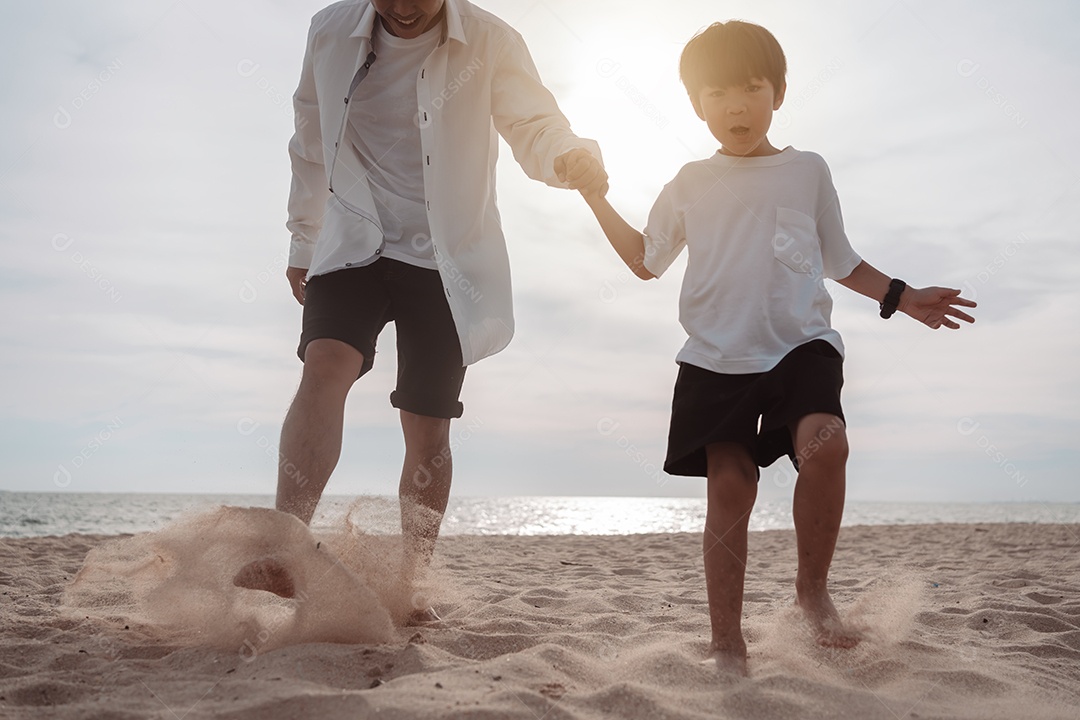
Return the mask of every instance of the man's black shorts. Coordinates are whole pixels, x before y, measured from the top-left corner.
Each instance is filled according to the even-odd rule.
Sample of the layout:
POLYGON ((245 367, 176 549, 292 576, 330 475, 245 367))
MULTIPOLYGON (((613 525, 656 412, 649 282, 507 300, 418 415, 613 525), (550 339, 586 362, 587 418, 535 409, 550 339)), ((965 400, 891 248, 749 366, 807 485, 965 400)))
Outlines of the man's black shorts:
POLYGON ((798 466, 789 427, 808 414, 827 413, 844 419, 840 399, 843 382, 843 360, 839 352, 826 340, 815 340, 793 349, 772 369, 764 373, 742 374, 720 374, 681 362, 674 394, 665 471, 671 475, 692 476, 707 476, 707 445, 717 442, 734 442, 745 445, 758 467, 766 467, 785 454, 798 466))
POLYGON ((398 353, 397 386, 389 398, 394 407, 419 415, 444 418, 460 418, 464 409, 459 399, 465 373, 459 339, 438 271, 419 267, 387 258, 381 258, 370 265, 339 270, 311 278, 306 286, 302 332, 297 354, 303 361, 307 346, 312 340, 328 338, 339 340, 357 349, 364 357, 360 377, 373 367, 378 336, 388 322, 395 321, 398 353))

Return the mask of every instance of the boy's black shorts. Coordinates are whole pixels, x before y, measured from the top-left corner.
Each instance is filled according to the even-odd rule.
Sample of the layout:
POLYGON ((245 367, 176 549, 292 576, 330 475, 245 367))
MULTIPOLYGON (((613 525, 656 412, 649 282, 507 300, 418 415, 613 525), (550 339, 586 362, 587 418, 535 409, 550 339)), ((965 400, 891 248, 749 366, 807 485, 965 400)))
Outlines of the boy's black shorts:
POLYGON ((707 476, 707 444, 725 441, 744 444, 759 467, 767 467, 786 453, 798 467, 789 426, 810 413, 828 413, 843 419, 840 396, 843 383, 842 358, 838 351, 826 340, 814 340, 791 351, 772 369, 764 373, 742 374, 720 374, 681 362, 675 387, 667 453, 664 470, 671 475, 692 476, 707 476))
POLYGON ((364 356, 361 377, 374 365, 377 337, 388 322, 395 321, 398 353, 397 386, 389 399, 395 408, 420 415, 443 418, 461 418, 463 406, 459 399, 465 373, 459 339, 438 271, 386 258, 381 258, 369 265, 339 270, 311 278, 306 286, 302 330, 297 356, 303 361, 307 345, 313 340, 328 338, 339 340, 356 348, 364 356))

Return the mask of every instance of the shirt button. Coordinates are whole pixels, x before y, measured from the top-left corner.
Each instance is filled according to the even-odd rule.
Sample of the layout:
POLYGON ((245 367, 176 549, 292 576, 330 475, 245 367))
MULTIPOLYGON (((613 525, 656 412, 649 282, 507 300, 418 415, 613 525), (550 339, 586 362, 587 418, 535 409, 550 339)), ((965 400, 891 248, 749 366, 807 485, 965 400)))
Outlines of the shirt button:
POLYGON ((351 267, 352 265, 352 263, 348 262, 344 264, 347 267, 351 267))
POLYGON ((381 248, 375 251, 376 256, 377 255, 381 254, 381 248))

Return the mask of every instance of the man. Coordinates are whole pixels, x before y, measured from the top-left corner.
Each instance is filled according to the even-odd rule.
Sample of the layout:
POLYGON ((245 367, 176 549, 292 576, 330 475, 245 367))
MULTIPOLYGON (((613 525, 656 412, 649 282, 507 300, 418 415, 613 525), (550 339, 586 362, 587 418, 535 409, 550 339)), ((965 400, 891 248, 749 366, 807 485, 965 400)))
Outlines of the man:
POLYGON ((463 0, 347 0, 327 7, 313 18, 300 84, 295 94, 296 132, 290 144, 293 173, 288 225, 293 235, 287 275, 295 297, 305 308, 298 354, 304 363, 302 379, 283 426, 276 506, 308 523, 340 454, 345 400, 352 383, 372 367, 376 337, 389 320, 397 323, 398 384, 390 399, 400 413, 406 449, 400 487, 406 577, 412 577, 429 561, 448 499, 451 477, 449 421, 463 414, 459 396, 466 367, 505 348, 513 333, 509 263, 495 199, 496 130, 508 143, 528 176, 558 187, 597 190, 607 183, 596 143, 576 137, 541 81, 520 35, 501 20, 463 0))

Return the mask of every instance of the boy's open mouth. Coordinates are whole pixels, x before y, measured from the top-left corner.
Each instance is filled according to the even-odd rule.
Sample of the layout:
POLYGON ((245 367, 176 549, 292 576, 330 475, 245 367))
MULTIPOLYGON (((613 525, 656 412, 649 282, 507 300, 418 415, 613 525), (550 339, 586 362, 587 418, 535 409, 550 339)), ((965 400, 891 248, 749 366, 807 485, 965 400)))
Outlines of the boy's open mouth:
POLYGON ((732 126, 729 130, 732 134, 738 137, 744 137, 749 134, 750 128, 743 126, 732 126))

